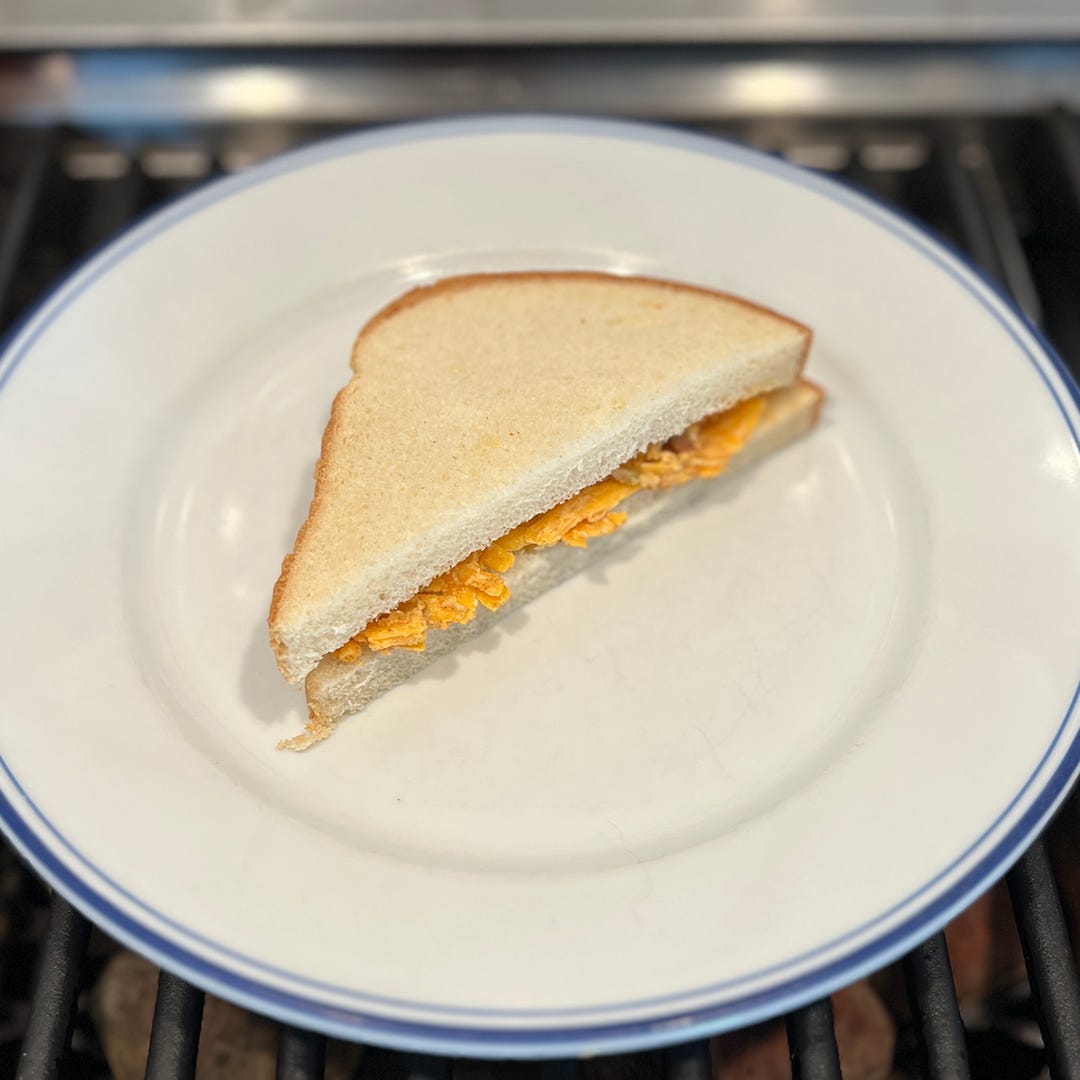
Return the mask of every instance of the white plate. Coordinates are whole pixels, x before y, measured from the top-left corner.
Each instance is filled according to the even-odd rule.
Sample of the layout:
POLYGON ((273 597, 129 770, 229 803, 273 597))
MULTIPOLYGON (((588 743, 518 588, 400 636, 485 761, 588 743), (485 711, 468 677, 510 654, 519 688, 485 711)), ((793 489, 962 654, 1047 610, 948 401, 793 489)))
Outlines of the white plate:
POLYGON ((1078 764, 1075 699, 1080 641, 1080 506, 1076 392, 1032 330, 983 280, 913 226, 851 191, 758 154, 703 138, 633 125, 529 118, 414 125, 318 145, 204 189, 139 225, 77 272, 23 325, 6 350, 0 399, 4 691, 2 815, 7 833, 42 873, 110 932, 204 987, 297 1024, 391 1045, 473 1054, 538 1056, 648 1046, 747 1023, 821 995, 896 956, 943 923, 1005 870, 1060 800, 1078 764), (452 272, 513 267, 585 267, 662 275, 732 290, 807 321, 817 332, 809 370, 830 392, 820 429, 616 559, 556 590, 342 726, 331 741, 302 756, 273 750, 303 720, 299 694, 279 680, 266 642, 265 613, 280 563, 305 512, 321 432, 358 325, 407 286, 452 272))

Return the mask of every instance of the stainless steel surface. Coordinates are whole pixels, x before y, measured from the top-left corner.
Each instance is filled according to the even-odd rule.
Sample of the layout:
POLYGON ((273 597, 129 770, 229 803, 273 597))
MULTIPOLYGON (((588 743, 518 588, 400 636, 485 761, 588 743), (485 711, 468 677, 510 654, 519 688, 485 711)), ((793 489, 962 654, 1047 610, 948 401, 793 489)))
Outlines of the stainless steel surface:
POLYGON ((161 45, 306 43, 310 44, 467 43, 642 41, 842 41, 1039 39, 1080 35, 1080 7, 1072 0, 1031 0, 1022 6, 1013 0, 871 0, 730 0, 722 4, 712 0, 358 0, 112 0, 89 5, 85 0, 4 0, 0 5, 0 45, 11 47, 140 46, 161 45))
POLYGON ((1060 105, 1080 107, 1080 44, 1032 47, 978 46, 924 48, 916 46, 775 49, 671 48, 589 50, 562 48, 493 52, 380 50, 303 52, 123 51, 9 57, 0 62, 0 117, 27 123, 134 124, 267 119, 321 123, 366 123, 429 115, 510 109, 624 115, 667 120, 701 121, 749 116, 1018 114, 1060 105))

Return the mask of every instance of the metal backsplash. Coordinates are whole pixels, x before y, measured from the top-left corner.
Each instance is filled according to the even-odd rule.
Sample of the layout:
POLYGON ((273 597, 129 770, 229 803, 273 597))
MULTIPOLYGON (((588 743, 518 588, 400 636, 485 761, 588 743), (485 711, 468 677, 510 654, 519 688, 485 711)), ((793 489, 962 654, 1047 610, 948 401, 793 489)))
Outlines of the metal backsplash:
POLYGON ((630 0, 268 0, 112 0, 91 4, 81 0, 6 0, 0 6, 0 46, 43 48, 176 45, 361 44, 482 44, 640 42, 975 41, 1058 38, 1080 34, 1080 7, 1072 0, 970 0, 964 4, 942 0, 630 0))

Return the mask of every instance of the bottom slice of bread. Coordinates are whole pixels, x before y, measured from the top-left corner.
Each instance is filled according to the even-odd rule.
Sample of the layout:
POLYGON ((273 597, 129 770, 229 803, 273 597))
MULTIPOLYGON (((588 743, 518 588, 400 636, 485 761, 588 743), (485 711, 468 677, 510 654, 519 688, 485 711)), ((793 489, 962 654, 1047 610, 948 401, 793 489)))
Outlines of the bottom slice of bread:
POLYGON ((521 551, 504 577, 512 595, 496 612, 480 608, 471 622, 428 633, 425 651, 391 650, 381 654, 365 653, 360 663, 344 663, 329 655, 307 676, 306 690, 311 720, 303 733, 280 743, 279 747, 301 750, 326 737, 339 718, 362 710, 369 703, 475 635, 483 633, 508 614, 639 536, 706 493, 712 484, 742 470, 807 432, 815 424, 823 394, 810 382, 803 381, 769 394, 765 411, 747 445, 733 458, 719 480, 695 480, 673 489, 641 491, 619 506, 629 514, 624 526, 585 549, 560 544, 521 551))

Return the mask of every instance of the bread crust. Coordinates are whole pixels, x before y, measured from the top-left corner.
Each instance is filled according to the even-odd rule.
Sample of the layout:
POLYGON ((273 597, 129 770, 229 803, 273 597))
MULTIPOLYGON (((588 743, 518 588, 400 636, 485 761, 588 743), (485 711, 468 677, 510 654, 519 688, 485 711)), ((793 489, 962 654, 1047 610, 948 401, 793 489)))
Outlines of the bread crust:
POLYGON ((510 281, 618 281, 663 287, 727 301, 787 323, 804 334, 807 338, 796 376, 801 378, 813 339, 813 332, 811 328, 772 309, 731 293, 663 278, 644 275, 620 275, 599 271, 523 271, 489 272, 453 276, 414 288, 383 307, 358 332, 351 355, 351 365, 354 373, 359 373, 359 355, 364 339, 390 319, 414 306, 437 296, 463 291, 478 285, 510 281))
POLYGON ((318 511, 321 507, 324 496, 326 463, 329 449, 336 435, 337 426, 340 422, 339 403, 347 387, 343 387, 335 396, 331 409, 331 415, 321 441, 319 456, 314 469, 314 491, 308 514, 298 532, 292 551, 284 557, 280 574, 273 589, 268 619, 270 645, 281 671, 285 674, 287 649, 276 628, 285 592, 288 585, 296 550, 301 547, 318 511))
MULTIPOLYGON (((797 331, 803 340, 797 362, 797 379, 802 375, 813 339, 813 332, 809 327, 767 307, 726 292, 658 277, 638 275, 616 275, 599 271, 577 271, 519 271, 469 274, 449 277, 411 290, 383 307, 365 323, 355 339, 350 360, 353 377, 361 373, 362 351, 365 340, 386 322, 415 306, 433 298, 467 290, 480 285, 513 281, 583 281, 636 283, 714 298, 738 305, 786 324, 797 331)), ((280 670, 290 682, 300 682, 306 672, 296 675, 289 659, 289 649, 278 629, 286 592, 291 582, 296 552, 303 547, 308 534, 324 512, 330 454, 342 426, 342 404, 351 385, 351 380, 335 396, 321 443, 320 454, 314 470, 314 490, 307 517, 298 532, 292 552, 284 557, 280 574, 273 590, 268 617, 269 640, 280 670)), ((593 479, 584 478, 580 487, 587 486, 593 479)))

